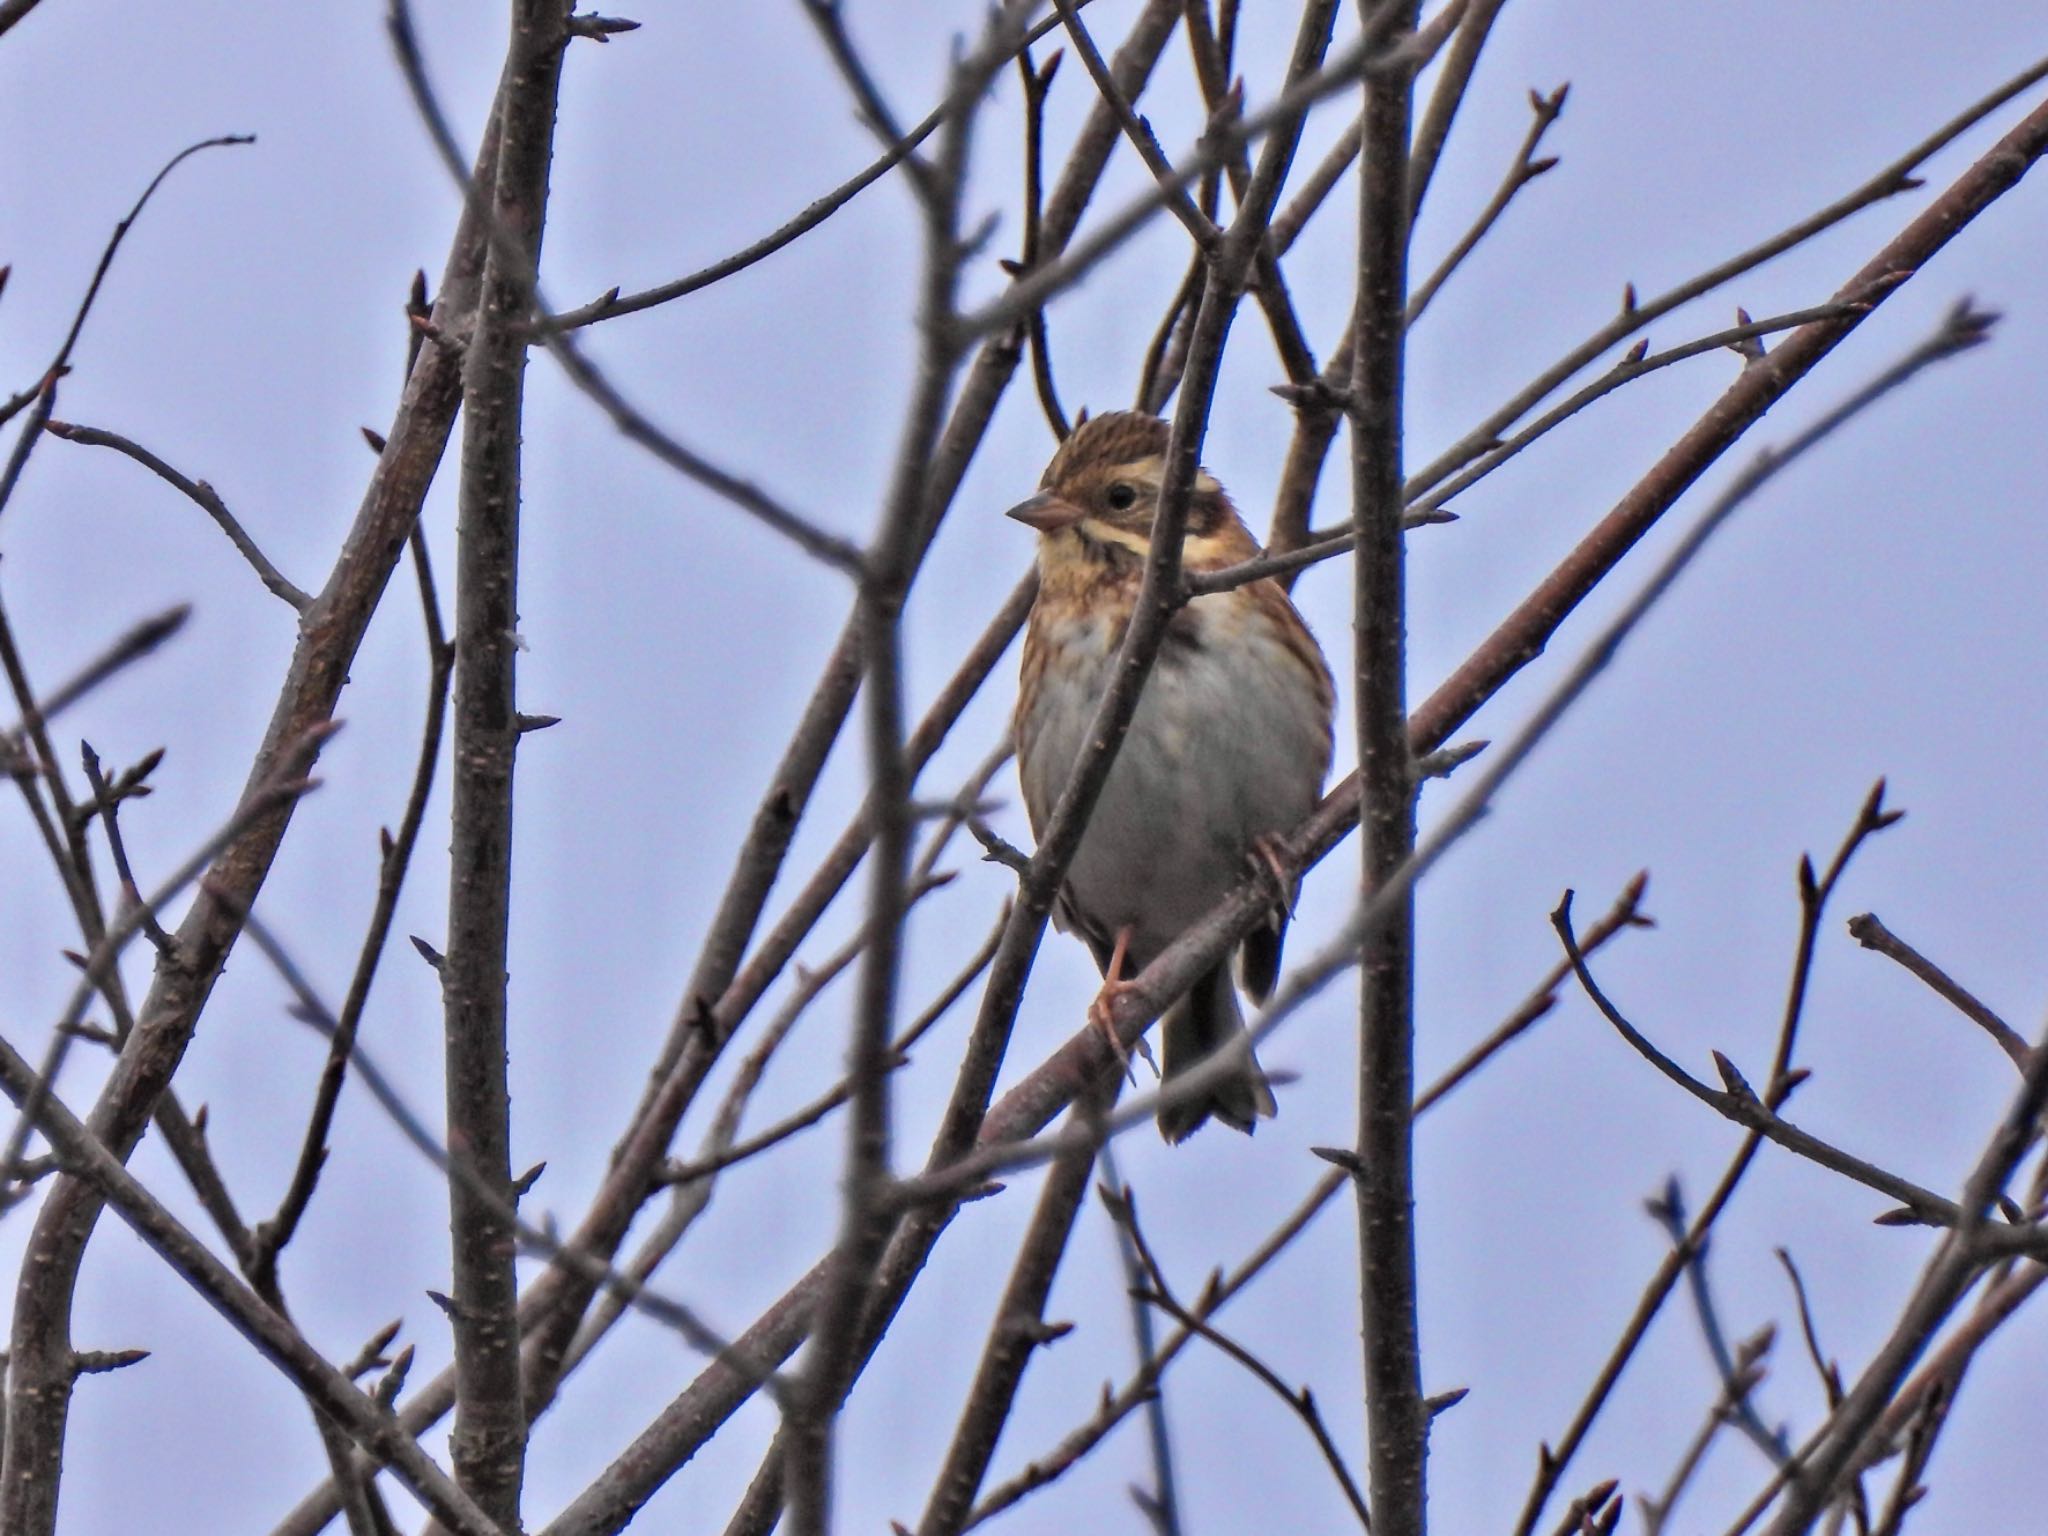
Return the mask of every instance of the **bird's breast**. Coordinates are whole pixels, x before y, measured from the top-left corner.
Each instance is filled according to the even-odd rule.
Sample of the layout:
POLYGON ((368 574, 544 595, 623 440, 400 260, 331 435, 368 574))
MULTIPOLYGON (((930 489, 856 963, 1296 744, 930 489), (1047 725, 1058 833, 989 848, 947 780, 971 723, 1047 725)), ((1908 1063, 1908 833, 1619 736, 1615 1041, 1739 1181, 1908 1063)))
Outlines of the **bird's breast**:
MULTIPOLYGON (((1306 667, 1284 632, 1253 604, 1234 593, 1199 599, 1174 616, 1068 876, 1070 898, 1087 916, 1107 928, 1140 921, 1163 941, 1214 903, 1241 876, 1254 838, 1290 829, 1313 806, 1329 761, 1329 720, 1319 672, 1306 667)), ((1017 721, 1020 779, 1034 829, 1040 831, 1090 739, 1095 713, 1111 681, 1124 625, 1102 614, 1036 615, 1026 645, 1027 700, 1017 721)))

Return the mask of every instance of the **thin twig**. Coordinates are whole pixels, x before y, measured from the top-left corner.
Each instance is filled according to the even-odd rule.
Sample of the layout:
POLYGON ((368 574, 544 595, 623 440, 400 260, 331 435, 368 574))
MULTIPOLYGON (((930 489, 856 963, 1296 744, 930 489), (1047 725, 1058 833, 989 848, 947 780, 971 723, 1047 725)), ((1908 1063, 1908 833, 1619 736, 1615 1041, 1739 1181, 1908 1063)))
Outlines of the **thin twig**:
MULTIPOLYGON (((1024 148, 1024 204, 1023 231, 1019 263, 1003 265, 1014 277, 1030 270, 1040 259, 1043 196, 1042 169, 1045 100, 1062 55, 1056 50, 1041 68, 1034 65, 1027 46, 1017 57, 1023 83, 1025 119, 1024 148)), ((1059 401, 1054 377, 1047 325, 1042 308, 1033 312, 1026 325, 1033 379, 1044 414, 1056 440, 1064 441, 1072 428, 1059 401)))
MULTIPOLYGON (((844 1080, 810 1103, 752 1136, 686 1162, 669 1165, 660 1172, 662 1183, 688 1184, 753 1157, 819 1122, 850 1098, 850 1085, 844 1080)), ((907 1052, 956 1004, 990 963, 1008 915, 1004 910, 990 935, 931 1003, 890 1043, 891 1056, 900 1064, 907 1064, 907 1052)), ((857 939, 818 968, 803 990, 808 993, 851 963, 865 939, 857 939)), ((767 1027, 770 1038, 783 1019, 779 1017, 767 1027)))
POLYGON ((451 1530, 469 1536, 504 1536, 503 1528, 485 1514, 421 1449, 416 1441, 319 1354, 284 1316, 266 1304, 138 1182, 107 1146, 52 1093, 50 1084, 4 1041, 0 1039, 0 1086, 57 1152, 69 1175, 88 1181, 159 1256, 310 1400, 346 1427, 352 1438, 394 1471, 406 1485, 451 1530))
MULTIPOLYGON (((210 148, 254 144, 254 135, 223 135, 196 142, 176 153, 161 167, 112 232, 64 338, 38 384, 0 403, 0 425, 8 420, 32 400, 48 397, 52 385, 68 370, 70 358, 122 242, 152 197, 174 170, 187 159, 210 148)), ((6 493, 19 469, 14 467, 0 488, 0 508, 5 506, 6 493)), ((32 444, 33 433, 25 440, 32 444)))
POLYGON ((1206 252, 1213 248, 1222 231, 1197 207, 1185 188, 1194 178, 1183 178, 1175 169, 1151 129, 1122 92, 1071 0, 1052 0, 1068 36, 1103 100, 1110 105, 1123 131, 1159 187, 1164 205, 1182 224, 1197 247, 1206 252))
MULTIPOLYGON (((1742 1344, 1732 1361, 1704 1421, 1657 1495, 1640 1497, 1645 1536, 1661 1536, 1682 1493, 1692 1481, 1714 1439, 1739 1414, 1747 1410, 1749 1395, 1765 1376, 1761 1360, 1770 1347, 1770 1330, 1742 1344)), ((1678 1236, 1682 1242, 1685 1232, 1681 1226, 1678 1236)), ((1774 1464, 1782 1464, 1782 1458, 1774 1458, 1774 1464)))
MULTIPOLYGON (((1135 1237, 1135 1196, 1117 1170, 1112 1142, 1105 1141, 1098 1154, 1104 1177, 1101 1197, 1110 1215, 1126 1286, 1138 1374, 1158 1382, 1163 1372, 1151 1308, 1145 1295, 1147 1258, 1135 1237)), ((1152 1467, 1152 1486, 1149 1491, 1133 1485, 1129 1491, 1159 1536, 1181 1536, 1180 1500, 1164 1386, 1162 1382, 1144 1404, 1148 1448, 1152 1467)))
MULTIPOLYGON (((1094 1146, 1071 1153, 1055 1165, 1046 1179, 1006 1281, 970 1387, 917 1529, 917 1536, 956 1536, 963 1530, 1026 1369, 1039 1350, 1065 1335, 1068 1326, 1046 1321, 1043 1311, 1097 1159, 1094 1146)), ((1112 1105, 1123 1084, 1122 1073, 1106 1073, 1085 1089, 1074 1108, 1077 1119, 1097 1119, 1112 1105)))
POLYGON ((1454 122, 1466 96, 1479 59, 1506 0, 1471 0, 1453 20, 1456 26, 1443 67, 1417 125, 1411 153, 1409 217, 1418 218, 1454 122))
POLYGON ((1922 1397, 1907 1434, 1905 1453, 1890 1496, 1876 1526, 1872 1530, 1872 1536, 1900 1536, 1906 1514, 1919 1503, 1928 1490, 1919 1480, 1928 1463, 1953 1401, 1952 1393, 1944 1388, 1935 1388, 1922 1397))
POLYGON ((1890 931, 1872 912, 1850 918, 1847 931, 1860 945, 1890 958, 1918 978, 1990 1036, 2023 1075, 2030 1065, 2031 1049, 2023 1037, 1936 965, 1890 931))
MULTIPOLYGON (((1171 1359, 1195 1335, 1185 1328, 1160 1345, 1155 1366, 1140 1371, 1085 1424, 1067 1437, 1053 1454, 1035 1457, 1021 1476, 991 1493, 975 1508, 970 1527, 1061 1475, 1104 1438, 1128 1414, 1150 1398, 1171 1359)), ((1205 1287, 1194 1308, 1197 1316, 1209 1317, 1253 1279, 1268 1262, 1291 1243, 1350 1180, 1347 1172, 1326 1173, 1280 1225, 1218 1286, 1205 1287)), ((1556 990, 1569 975, 1568 964, 1556 966, 1521 1005, 1475 1049, 1416 1098, 1415 1113, 1418 1118, 1440 1103, 1494 1055, 1550 1010, 1556 990)), ((1583 935, 1588 952, 1639 923, 1636 910, 1642 889, 1639 876, 1604 917, 1583 935)))
MULTIPOLYGON (((123 906, 140 906, 140 891, 119 825, 118 814, 119 800, 140 789, 143 774, 124 775, 120 793, 106 779, 99 759, 89 743, 81 742, 82 764, 93 795, 92 809, 100 819, 120 883, 123 906)), ((175 958, 175 944, 154 913, 145 911, 140 918, 143 930, 160 953, 175 958)))
POLYGON ((1373 1528, 1364 1497, 1322 1419, 1310 1388, 1292 1388, 1269 1366, 1241 1344, 1186 1307, 1174 1295, 1162 1269, 1138 1227, 1134 1203, 1126 1190, 1120 1194, 1105 1188, 1102 1196, 1120 1230, 1127 1232, 1150 1284, 1134 1294, 1141 1300, 1155 1307, 1238 1363, 1284 1402, 1292 1413, 1301 1419, 1339 1484, 1362 1530, 1370 1532, 1373 1528))
POLYGON ((1809 1359, 1822 1386, 1830 1409, 1838 1405, 1842 1395, 1841 1375, 1837 1364, 1826 1357, 1818 1339, 1817 1327, 1804 1281, 1788 1250, 1781 1247, 1774 1251, 1792 1283, 1803 1338, 1809 1359))
MULTIPOLYGON (((23 474, 28 460, 41 436, 55 406, 58 376, 53 374, 46 377, 37 389, 16 398, 33 406, 0 472, 0 513, 4 510, 23 474)), ((0 407, 0 421, 4 421, 8 412, 0 407)))
MULTIPOLYGON (((889 150, 906 138, 893 111, 888 105, 873 74, 861 56, 847 28, 841 0, 802 0, 802 9, 818 30, 838 71, 854 97, 860 119, 889 150)), ((931 196, 931 169, 913 155, 905 159, 905 170, 922 198, 931 196)))
POLYGON ((1426 279, 1409 296, 1405 319, 1412 328, 1442 287, 1498 221, 1521 190, 1560 163, 1555 157, 1537 158, 1536 151, 1563 109, 1569 89, 1568 83, 1545 95, 1532 90, 1529 95, 1533 118, 1516 157, 1496 191, 1474 221, 1426 279))
MULTIPOLYGON (((1731 1158, 1704 1206, 1646 1283, 1636 1307, 1554 1449, 1547 1441, 1539 1454, 1537 1471, 1513 1536, 1532 1536, 1547 1502, 1610 1399, 1614 1387, 1666 1301, 1686 1273, 1691 1256, 1707 1239, 1764 1145, 1764 1133, 1751 1128, 1731 1158)), ((1779 1031, 1778 1059, 1788 1061, 1808 994, 1817 938, 1830 899, 1853 859, 1869 839, 1897 818, 1882 809, 1881 795, 1875 791, 1865 801, 1822 876, 1813 877, 1810 860, 1801 859, 1799 928, 1779 1031)), ((1561 906, 1566 953, 1582 983, 1588 973, 1583 948, 1569 938, 1568 912, 1561 906)), ((1774 1473, 1774 1481, 1783 1479, 1799 1459, 1799 1454, 1774 1473)))
POLYGON ((66 441, 112 448, 152 471, 206 511, 267 588, 297 611, 303 612, 312 598, 282 575, 256 545, 209 482, 191 480, 144 447, 116 433, 52 419, 44 424, 45 431, 66 441))
MULTIPOLYGON (((1722 1387, 1722 1415, 1742 1432, 1774 1465, 1782 1465, 1790 1456, 1789 1436, 1782 1427, 1774 1431, 1764 1424, 1749 1395, 1762 1374, 1755 1369, 1772 1342, 1769 1329, 1762 1337, 1762 1348, 1747 1350, 1731 1347, 1712 1293, 1707 1264, 1712 1242, 1703 1239, 1688 1255, 1687 1280, 1695 1314, 1722 1387)), ((1676 1248, 1687 1241, 1684 1199, 1679 1179, 1673 1174, 1660 1195, 1646 1202, 1647 1213, 1662 1227, 1676 1248)))
MULTIPOLYGON (((87 958, 84 972, 53 1032, 26 1104, 19 1115, 0 1156, 0 1198, 10 1198, 26 1141, 41 1109, 38 1096, 53 1091, 88 1003, 127 945, 167 905, 205 875, 215 859, 249 829, 317 787, 318 781, 305 777, 305 770, 332 727, 312 732, 284 757, 283 775, 247 797, 236 813, 146 898, 131 904, 113 920, 87 958)), ((184 957, 177 938, 169 942, 184 957)))
POLYGON ((19 725, 0 735, 0 771, 12 771, 11 760, 20 755, 24 740, 122 670, 149 655, 181 629, 192 613, 190 604, 179 604, 137 624, 77 673, 43 697, 32 701, 19 725))
POLYGON ((292 1176, 274 1214, 252 1232, 256 1261, 250 1278, 263 1292, 266 1278, 274 1285, 277 1257, 292 1239, 310 1203, 327 1158, 329 1136, 364 1011, 382 957, 420 832, 438 763, 454 652, 444 633, 424 537, 416 526, 409 540, 424 612, 429 665, 427 705, 413 780, 396 837, 383 833, 378 885, 369 925, 359 950, 355 970, 336 1022, 292 1176))
MULTIPOLYGON (((625 296, 616 287, 577 309, 536 318, 535 329, 569 330, 647 309, 693 294, 752 266, 818 227, 862 192, 906 160, 948 119, 959 103, 950 95, 886 150, 880 158, 810 204, 775 230, 736 252, 682 278, 625 296)), ((1056 14, 1036 23, 1019 46, 1018 53, 1062 25, 1056 14)), ((1076 0, 1083 7, 1093 0, 1076 0)))
POLYGON ((1301 182, 1288 202, 1275 216, 1269 238, 1276 254, 1284 254, 1295 242, 1307 224, 1351 167, 1357 156, 1362 142, 1362 119, 1354 119, 1321 161, 1301 182))
MULTIPOLYGON (((600 407, 624 436, 679 473, 736 506, 826 564, 852 576, 860 573, 860 553, 856 546, 788 508, 755 485, 713 464, 644 416, 572 343, 561 326, 540 326, 532 334, 554 358, 574 385, 600 407)), ((506 256, 508 241, 492 226, 484 192, 472 179, 430 82, 411 20, 408 0, 389 0, 387 30, 417 109, 444 166, 464 195, 466 207, 482 213, 492 254, 506 256)), ((532 306, 547 309, 529 261, 519 277, 532 306)))
MULTIPOLYGON (((1780 1098, 1762 1099, 1716 1054, 1730 1087, 1718 1092, 1691 1075, 1646 1038, 1602 991, 1589 969, 1575 962, 1575 969, 1589 999, 1633 1048, 1667 1077, 1726 1118, 1808 1160, 1893 1198, 1917 1223, 1951 1228, 1962 1221, 1963 1210, 1956 1204, 1873 1163, 1843 1151, 1783 1119, 1773 1106, 1780 1098)), ((1576 946, 1570 932, 1570 891, 1552 917, 1569 955, 1576 946)))
MULTIPOLYGON (((1471 1049, 1416 1101, 1415 1112, 1418 1116, 1463 1083, 1504 1048, 1549 1013, 1556 1006, 1558 989, 1572 975, 1569 960, 1558 963, 1519 1008, 1471 1049)), ((1647 870, 1632 878, 1608 912, 1579 938, 1584 952, 1590 955, 1611 936, 1627 927, 1653 927, 1655 922, 1639 910, 1648 882, 1647 870)))
POLYGON ((1136 407, 1149 415, 1163 412, 1177 387, 1190 333, 1195 305, 1205 281, 1206 258, 1198 251, 1191 259, 1186 274, 1176 290, 1145 353, 1136 394, 1136 407))

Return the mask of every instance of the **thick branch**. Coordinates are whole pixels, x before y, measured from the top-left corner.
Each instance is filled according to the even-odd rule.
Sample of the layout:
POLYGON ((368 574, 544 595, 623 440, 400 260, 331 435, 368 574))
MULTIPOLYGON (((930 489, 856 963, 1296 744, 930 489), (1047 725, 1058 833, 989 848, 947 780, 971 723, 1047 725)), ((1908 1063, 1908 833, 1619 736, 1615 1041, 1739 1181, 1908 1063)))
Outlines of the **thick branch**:
MULTIPOLYGON (((1408 154, 1413 74, 1392 68, 1367 73, 1363 101, 1357 294, 1352 324, 1356 345, 1350 385, 1353 486, 1355 681, 1361 810, 1361 899, 1371 899, 1409 862, 1415 848, 1414 777, 1407 725, 1405 627, 1403 416, 1409 222, 1408 154)), ((1424 1529, 1428 1414, 1422 1400, 1413 1192, 1414 915, 1411 884, 1366 938, 1360 951, 1358 1133, 1353 1177, 1357 1204, 1368 1478, 1374 1529, 1382 1536, 1420 1536, 1424 1529)), ((1396 46, 1415 26, 1419 5, 1406 3, 1394 23, 1396 46)))
POLYGON ((515 693, 521 454, 526 350, 525 328, 545 220, 558 95, 570 7, 566 0, 518 0, 494 114, 501 146, 486 198, 491 240, 476 315, 463 362, 462 476, 458 506, 450 888, 446 955, 440 969, 445 1015, 447 1134, 452 1159, 468 1173, 448 1180, 457 1399, 451 1450, 461 1485, 507 1529, 519 1530, 526 1433, 517 1315, 506 1022, 507 956, 512 875, 513 777, 520 726, 515 693))
MULTIPOLYGON (((353 659, 439 462, 460 397, 458 367, 447 349, 429 346, 412 372, 378 464, 328 581, 303 615, 297 644, 261 747, 250 769, 247 794, 272 781, 291 746, 330 720, 353 659)), ((0 1495, 0 1527, 23 1536, 52 1533, 70 1387, 69 1315, 80 1261, 102 1200, 95 1187, 61 1175, 39 1209, 30 1240, 29 1283, 17 1292, 9 1388, 6 1469, 0 1495)), ((128 1156, 167 1087, 241 928, 242 918, 267 877, 291 817, 289 803, 255 822, 219 856, 176 933, 178 958, 161 960, 133 1031, 89 1119, 94 1131, 118 1158, 128 1156)), ((435 316, 443 329, 466 326, 482 263, 482 230, 466 217, 453 240, 435 316)), ((496 159, 494 135, 481 152, 486 166, 496 159)))

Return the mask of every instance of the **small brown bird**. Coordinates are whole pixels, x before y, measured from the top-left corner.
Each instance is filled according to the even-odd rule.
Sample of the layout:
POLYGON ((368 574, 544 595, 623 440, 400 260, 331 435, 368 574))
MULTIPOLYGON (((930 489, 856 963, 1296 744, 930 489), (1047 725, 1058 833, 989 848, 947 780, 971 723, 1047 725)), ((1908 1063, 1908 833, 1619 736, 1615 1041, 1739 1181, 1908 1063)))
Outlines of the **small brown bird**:
MULTIPOLYGON (((1106 978, 1092 1017, 1179 935, 1211 908, 1315 806, 1332 756, 1333 685, 1324 657, 1283 588, 1270 579, 1192 599, 1173 616, 1124 740, 1066 877, 1055 918, 1090 944, 1106 978)), ((1026 630, 1015 734, 1023 795, 1034 832, 1040 835, 1082 749, 1138 598, 1164 471, 1170 427, 1151 415, 1113 412, 1078 425, 1047 466, 1039 492, 1008 513, 1038 531, 1040 587, 1026 630)), ((1167 1011, 1162 1028, 1164 1084, 1220 1050, 1240 1052, 1243 1071, 1220 1078, 1208 1092, 1162 1109, 1158 1125, 1168 1141, 1182 1141, 1212 1115, 1247 1134, 1276 1107, 1249 1045, 1227 965, 1219 964, 1167 1011)), ((1198 471, 1189 504, 1181 560, 1189 573, 1219 569, 1256 557, 1261 551, 1215 478, 1198 471)), ((1287 913, 1277 904, 1269 926, 1254 930, 1239 948, 1239 978, 1255 1000, 1264 1001, 1277 978, 1287 913)))

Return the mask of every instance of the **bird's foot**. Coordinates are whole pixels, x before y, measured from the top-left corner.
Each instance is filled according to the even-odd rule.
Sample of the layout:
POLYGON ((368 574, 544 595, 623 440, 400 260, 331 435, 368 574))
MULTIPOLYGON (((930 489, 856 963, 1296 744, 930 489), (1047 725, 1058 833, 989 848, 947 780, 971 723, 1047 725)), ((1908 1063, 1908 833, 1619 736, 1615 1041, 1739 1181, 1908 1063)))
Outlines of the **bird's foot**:
POLYGON ((1138 988, 1137 981, 1112 977, 1106 979, 1087 1011, 1088 1022, 1101 1033, 1123 1070, 1127 1083, 1135 1086, 1135 1076, 1131 1064, 1132 1051, 1121 1043, 1114 1013, 1117 1000, 1138 988))
POLYGON ((1275 834, 1261 834, 1252 840, 1250 855, 1254 869, 1270 883, 1276 904, 1291 920, 1294 916, 1294 884, 1289 874, 1283 839, 1275 834))

